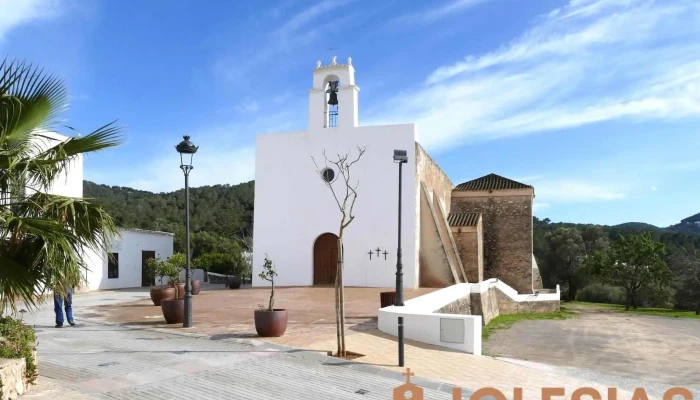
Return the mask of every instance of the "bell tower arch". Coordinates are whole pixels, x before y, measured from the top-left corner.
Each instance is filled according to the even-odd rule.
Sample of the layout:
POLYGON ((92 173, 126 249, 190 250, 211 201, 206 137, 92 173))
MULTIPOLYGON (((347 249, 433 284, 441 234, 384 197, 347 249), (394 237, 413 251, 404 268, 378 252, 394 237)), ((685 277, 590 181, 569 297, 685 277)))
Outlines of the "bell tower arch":
POLYGON ((324 66, 318 60, 313 75, 313 85, 309 95, 309 130, 315 129, 343 127, 358 127, 358 98, 359 88, 355 85, 353 61, 349 56, 346 64, 337 64, 337 57, 333 56, 331 64, 324 66))

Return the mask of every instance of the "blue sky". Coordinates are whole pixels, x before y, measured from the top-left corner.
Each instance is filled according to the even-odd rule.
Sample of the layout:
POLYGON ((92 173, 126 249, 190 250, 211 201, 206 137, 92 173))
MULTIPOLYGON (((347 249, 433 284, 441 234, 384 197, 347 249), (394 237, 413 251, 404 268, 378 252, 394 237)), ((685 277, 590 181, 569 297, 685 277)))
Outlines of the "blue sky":
POLYGON ((182 187, 182 176, 173 146, 187 133, 200 147, 191 178, 193 186, 247 181, 254 178, 254 138, 257 134, 306 128, 308 93, 316 60, 352 56, 360 92, 360 124, 416 122, 420 141, 456 184, 493 172, 536 186, 536 216, 561 221, 613 224, 637 220, 666 227, 700 210, 700 3, 687 0, 441 0, 431 1, 381 0, 180 1, 0 0, 0 53, 36 62, 65 79, 72 99, 66 123, 86 132, 115 119, 127 130, 123 147, 90 156, 86 161, 85 177, 96 182, 164 192, 182 187))

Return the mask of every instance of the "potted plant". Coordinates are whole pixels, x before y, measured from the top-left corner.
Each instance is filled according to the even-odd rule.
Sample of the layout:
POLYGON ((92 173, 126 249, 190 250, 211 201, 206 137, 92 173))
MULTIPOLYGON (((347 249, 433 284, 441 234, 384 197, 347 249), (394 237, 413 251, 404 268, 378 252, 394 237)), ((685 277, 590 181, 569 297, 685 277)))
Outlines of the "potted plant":
MULTIPOLYGON (((182 253, 176 253, 167 260, 172 263, 174 268, 176 269, 180 275, 186 268, 186 255, 182 253)), ((177 279, 175 284, 178 288, 179 293, 179 297, 184 297, 185 289, 185 284, 182 278, 179 274, 177 279)), ((201 287, 201 280, 192 280, 191 283, 192 287, 191 288, 192 295, 196 295, 200 293, 201 287)), ((191 268, 196 268, 196 263, 192 262, 191 264, 191 268)))
POLYGON ((180 275, 181 271, 175 262, 171 262, 169 260, 163 263, 163 273, 168 279, 168 283, 171 289, 175 292, 175 297, 168 299, 163 299, 160 305, 165 319, 168 324, 182 323, 184 320, 184 284, 182 284, 182 291, 180 291, 180 275))
POLYGON ((186 265, 186 256, 182 253, 176 253, 169 257, 166 262, 167 264, 167 271, 166 276, 168 276, 168 282, 171 287, 177 288, 179 298, 184 298, 185 292, 185 284, 182 280, 181 275, 186 265))
POLYGON ((277 274, 271 261, 266 254, 264 262, 263 270, 258 276, 262 279, 269 281, 271 284, 271 292, 267 308, 261 305, 258 310, 254 310, 254 319, 256 331, 260 337, 278 337, 283 335, 286 330, 288 319, 287 309, 274 309, 274 278, 277 274))
POLYGON ((232 276, 228 278, 227 283, 230 289, 238 289, 242 285, 243 277, 248 275, 251 269, 247 259, 243 255, 242 253, 236 252, 231 258, 230 269, 230 273, 232 276))
POLYGON ((162 300, 175 298, 176 294, 176 289, 172 287, 169 287, 164 284, 165 270, 165 261, 154 259, 149 259, 147 262, 147 267, 146 274, 152 284, 150 290, 150 296, 155 306, 160 306, 162 300), (156 277, 158 277, 161 285, 155 285, 156 277))

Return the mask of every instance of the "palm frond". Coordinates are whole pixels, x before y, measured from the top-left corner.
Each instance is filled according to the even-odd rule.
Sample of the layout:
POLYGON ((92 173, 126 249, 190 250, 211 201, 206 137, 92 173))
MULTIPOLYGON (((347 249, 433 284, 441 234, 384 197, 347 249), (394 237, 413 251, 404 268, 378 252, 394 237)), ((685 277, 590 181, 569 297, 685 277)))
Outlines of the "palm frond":
POLYGON ((58 139, 45 132, 54 125, 59 114, 66 109, 67 94, 63 82, 39 68, 21 61, 4 59, 0 65, 0 306, 15 308, 16 301, 23 301, 29 309, 42 300, 41 295, 47 288, 63 294, 65 287, 76 286, 85 281, 87 268, 84 258, 86 250, 104 250, 117 231, 114 221, 102 208, 82 199, 44 194, 79 156, 119 145, 121 129, 110 123, 83 137, 58 139))
POLYGON ((13 61, 8 64, 5 60, 0 67, 3 71, 0 77, 0 94, 7 104, 3 104, 4 112, 0 113, 0 126, 2 130, 3 142, 26 141, 29 134, 34 131, 50 127, 58 115, 67 108, 67 94, 65 86, 61 80, 54 76, 45 74, 43 69, 24 62, 13 61), (14 104, 13 108, 7 105, 14 104))

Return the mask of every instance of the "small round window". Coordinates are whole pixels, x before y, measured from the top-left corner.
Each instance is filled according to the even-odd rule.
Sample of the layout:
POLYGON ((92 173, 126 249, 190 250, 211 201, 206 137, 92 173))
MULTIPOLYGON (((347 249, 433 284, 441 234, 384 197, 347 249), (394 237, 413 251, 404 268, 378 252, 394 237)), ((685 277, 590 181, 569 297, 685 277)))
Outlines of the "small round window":
POLYGON ((329 182, 329 183, 333 181, 335 177, 335 172, 330 168, 325 168, 325 169, 321 171, 322 178, 327 182, 329 182))

